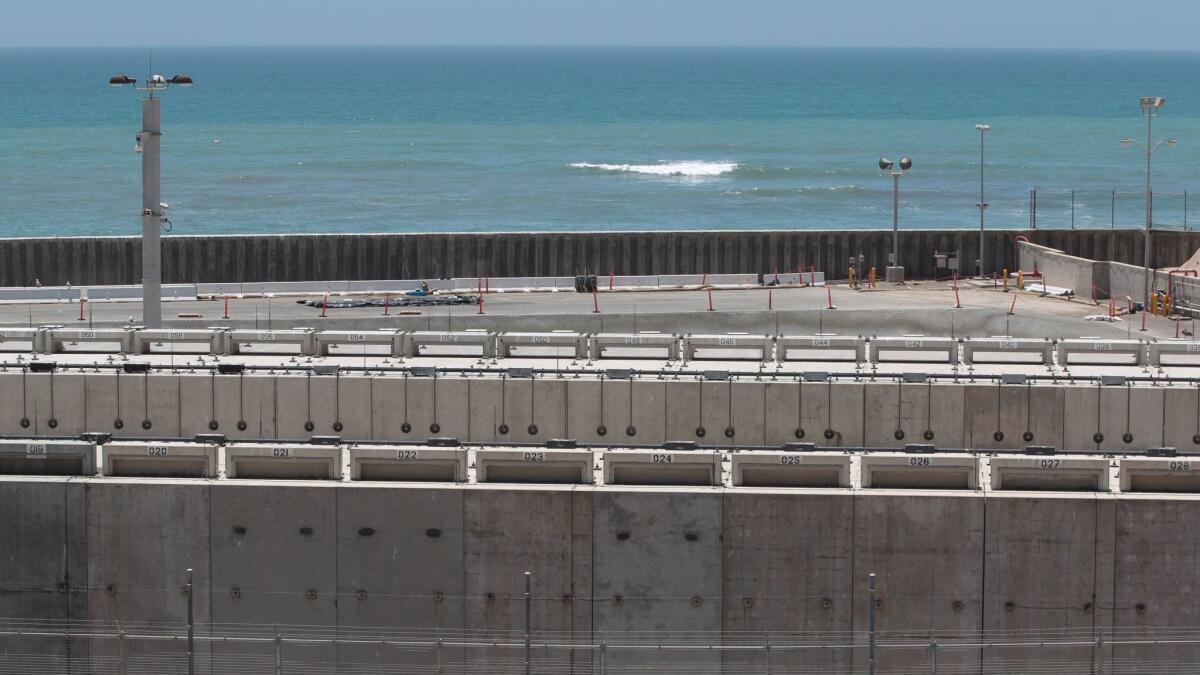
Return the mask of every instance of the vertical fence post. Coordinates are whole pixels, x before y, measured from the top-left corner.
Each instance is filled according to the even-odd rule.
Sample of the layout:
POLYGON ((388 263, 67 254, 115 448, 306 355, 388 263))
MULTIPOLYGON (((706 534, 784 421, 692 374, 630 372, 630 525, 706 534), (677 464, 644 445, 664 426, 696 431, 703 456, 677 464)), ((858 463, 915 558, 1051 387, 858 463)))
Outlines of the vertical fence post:
POLYGON ((768 636, 765 643, 765 659, 766 675, 773 675, 772 660, 772 653, 770 639, 768 636))
POLYGON ((1110 211, 1110 229, 1115 229, 1115 202, 1116 192, 1114 187, 1111 192, 1110 211))
POLYGON ((186 585, 187 593, 187 643, 188 675, 195 675, 194 660, 194 634, 193 593, 193 569, 186 569, 187 581, 186 585))
POLYGON ((1104 648, 1103 633, 1101 629, 1096 641, 1097 645, 1096 668, 1095 669, 1096 675, 1103 675, 1104 671, 1104 648))
POLYGON ((436 644, 436 671, 437 675, 444 675, 443 664, 443 651, 442 653, 443 641, 440 632, 440 627, 437 628, 435 646, 436 644))
POLYGON ((937 644, 936 640, 931 640, 929 658, 929 671, 930 675, 936 675, 937 667, 937 644))
POLYGON ((1076 229, 1075 222, 1075 189, 1071 189, 1070 198, 1071 202, 1070 205, 1071 227, 1072 230, 1076 229))
POLYGON ((119 620, 116 622, 118 639, 119 675, 127 675, 127 669, 124 633, 119 620))
POLYGON ((530 675, 531 671, 531 572, 527 571, 524 574, 525 583, 524 604, 524 675, 530 675))
POLYGON ((1183 228, 1186 232, 1188 228, 1188 191, 1185 189, 1183 193, 1183 228))
POLYGON ((282 645, 280 635, 276 624, 274 627, 274 675, 282 675, 282 645))
POLYGON ((606 660, 606 641, 601 641, 599 648, 600 675, 607 675, 606 660))
POLYGON ((876 573, 869 573, 869 611, 868 615, 869 619, 868 626, 869 633, 868 656, 868 671, 869 675, 876 675, 876 573))

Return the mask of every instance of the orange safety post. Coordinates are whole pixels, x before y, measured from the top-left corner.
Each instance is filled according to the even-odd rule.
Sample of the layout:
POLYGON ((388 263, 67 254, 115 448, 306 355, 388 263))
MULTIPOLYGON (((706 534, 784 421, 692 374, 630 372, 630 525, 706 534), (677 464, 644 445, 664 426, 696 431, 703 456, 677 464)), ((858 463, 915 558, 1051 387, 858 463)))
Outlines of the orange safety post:
POLYGON ((83 322, 84 318, 84 304, 85 300, 81 295, 80 299, 79 308, 79 315, 78 320, 83 322))
POLYGON ((876 268, 871 266, 869 273, 869 288, 876 288, 876 268))
POLYGON ((325 318, 327 316, 326 311, 327 313, 327 307, 328 293, 326 292, 323 297, 322 306, 321 318, 325 318))
POLYGON ((708 311, 713 311, 712 289, 707 290, 708 298, 708 311))
POLYGON ((773 291, 769 289, 768 296, 768 309, 773 309, 773 291))
POLYGON ((484 314, 484 299, 482 293, 478 297, 478 310, 477 314, 482 315, 484 314))
POLYGON ((1146 324, 1146 315, 1147 313, 1144 307, 1141 313, 1141 326, 1140 330, 1143 332, 1147 331, 1146 324))
POLYGON ((385 293, 384 304, 384 315, 388 315, 390 306, 390 293, 385 293))
POLYGON ((1008 292, 1008 285, 1009 277, 1007 268, 1002 269, 1003 281, 1003 286, 1004 292, 1008 292))
POLYGON ((610 292, 614 290, 614 280, 615 276, 614 272, 610 272, 610 279, 609 288, 610 292))
POLYGON ((1015 303, 1018 296, 1014 293, 1008 314, 1013 316, 1015 313, 1015 303))
POLYGON ((597 293, 594 287, 592 291, 593 299, 593 313, 599 313, 597 293))
POLYGON ((704 272, 702 276, 701 287, 706 286, 707 284, 707 272, 704 272))
POLYGON ((831 287, 827 282, 825 286, 827 290, 827 309, 836 309, 832 302, 831 287))
POLYGON ((224 314, 223 319, 229 319, 229 298, 228 295, 224 296, 224 314))
POLYGON ((961 308, 961 305, 959 293, 959 289, 955 285, 954 290, 956 302, 955 308, 961 308))

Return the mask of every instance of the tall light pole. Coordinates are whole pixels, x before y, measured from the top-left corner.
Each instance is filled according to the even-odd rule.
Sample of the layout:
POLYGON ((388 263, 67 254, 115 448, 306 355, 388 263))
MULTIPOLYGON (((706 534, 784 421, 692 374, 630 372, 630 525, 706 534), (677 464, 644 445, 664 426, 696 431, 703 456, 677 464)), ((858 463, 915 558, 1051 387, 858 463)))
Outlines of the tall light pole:
POLYGON ((135 90, 147 93, 142 103, 142 129, 136 136, 136 151, 142 154, 142 264, 143 324, 150 328, 161 328, 161 227, 166 220, 164 216, 166 205, 161 202, 160 181, 160 146, 161 136, 159 98, 154 95, 173 85, 188 87, 194 83, 188 74, 177 74, 168 79, 158 74, 151 76, 139 86, 136 80, 121 73, 110 77, 109 84, 114 87, 133 85, 135 90))
POLYGON ((900 264, 898 253, 898 209, 899 179, 912 165, 912 161, 909 157, 905 156, 899 160, 899 170, 894 170, 894 163, 885 157, 881 157, 878 164, 881 170, 889 172, 893 179, 894 186, 893 201, 893 243, 892 252, 885 276, 886 282, 902 283, 904 279, 904 268, 900 264))
POLYGON ((1166 100, 1162 97, 1140 97, 1140 108, 1147 121, 1147 135, 1145 145, 1131 138, 1120 139, 1123 146, 1136 145, 1143 149, 1145 153, 1146 163, 1145 176, 1146 180, 1145 195, 1144 256, 1145 279, 1144 302, 1148 307, 1151 293, 1152 282, 1151 259, 1152 199, 1151 164, 1151 159, 1155 150, 1165 142, 1169 146, 1174 146, 1179 142, 1175 137, 1156 143, 1152 142, 1152 121, 1166 100))
POLYGON ((985 200, 984 183, 984 139, 986 132, 991 130, 990 124, 981 123, 974 126, 980 133, 979 189, 979 201, 977 205, 979 209, 980 232, 979 247, 979 258, 977 262, 977 273, 982 276, 984 272, 984 258, 985 250, 984 233, 985 219, 984 212, 988 205, 985 200))

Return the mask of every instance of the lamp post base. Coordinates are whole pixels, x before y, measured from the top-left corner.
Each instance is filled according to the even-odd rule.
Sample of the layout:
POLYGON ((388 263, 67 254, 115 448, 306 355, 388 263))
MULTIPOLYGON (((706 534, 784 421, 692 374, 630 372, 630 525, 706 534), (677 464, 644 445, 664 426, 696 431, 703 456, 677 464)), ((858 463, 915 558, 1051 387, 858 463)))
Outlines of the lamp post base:
POLYGON ((903 283, 905 279, 905 268, 902 266, 888 266, 885 270, 885 283, 903 283))

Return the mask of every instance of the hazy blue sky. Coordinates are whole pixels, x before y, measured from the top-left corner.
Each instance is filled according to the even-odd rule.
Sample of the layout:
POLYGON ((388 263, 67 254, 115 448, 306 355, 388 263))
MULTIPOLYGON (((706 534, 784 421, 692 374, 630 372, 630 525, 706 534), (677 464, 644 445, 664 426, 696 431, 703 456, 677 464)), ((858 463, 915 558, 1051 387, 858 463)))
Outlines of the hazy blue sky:
POLYGON ((1194 49, 1198 44, 1195 27, 1200 19, 1200 4, 1194 0, 1025 0, 655 0, 0 0, 0 46, 280 45, 435 44, 464 45, 722 45, 1023 47, 1141 49, 1194 49))

